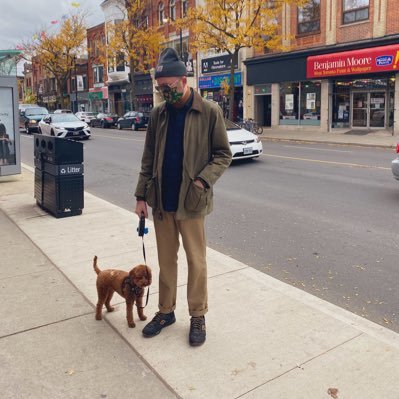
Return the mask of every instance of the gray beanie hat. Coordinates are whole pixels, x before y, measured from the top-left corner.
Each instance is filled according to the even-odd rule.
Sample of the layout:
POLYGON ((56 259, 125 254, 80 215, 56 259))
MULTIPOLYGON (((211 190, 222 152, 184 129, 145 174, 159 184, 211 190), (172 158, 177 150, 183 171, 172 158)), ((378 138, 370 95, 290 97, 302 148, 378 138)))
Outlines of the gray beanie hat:
POLYGON ((155 79, 162 77, 168 77, 187 76, 187 72, 185 64, 180 60, 178 55, 175 49, 171 48, 165 48, 161 53, 159 57, 158 65, 156 66, 155 73, 155 79))

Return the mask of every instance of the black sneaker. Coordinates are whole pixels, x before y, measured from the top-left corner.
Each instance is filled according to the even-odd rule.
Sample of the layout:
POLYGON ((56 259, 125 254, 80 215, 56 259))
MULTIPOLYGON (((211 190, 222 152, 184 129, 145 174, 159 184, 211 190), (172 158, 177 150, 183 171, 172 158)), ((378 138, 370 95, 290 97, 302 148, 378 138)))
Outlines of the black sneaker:
POLYGON ((159 334, 163 328, 168 326, 172 324, 176 321, 175 317, 174 312, 173 312, 166 314, 159 312, 157 312, 153 319, 146 325, 142 331, 143 335, 146 337, 152 337, 159 334))
POLYGON ((190 323, 190 325, 189 342, 191 346, 198 346, 202 345, 205 341, 206 337, 206 332, 205 319, 204 315, 199 317, 192 317, 190 323))

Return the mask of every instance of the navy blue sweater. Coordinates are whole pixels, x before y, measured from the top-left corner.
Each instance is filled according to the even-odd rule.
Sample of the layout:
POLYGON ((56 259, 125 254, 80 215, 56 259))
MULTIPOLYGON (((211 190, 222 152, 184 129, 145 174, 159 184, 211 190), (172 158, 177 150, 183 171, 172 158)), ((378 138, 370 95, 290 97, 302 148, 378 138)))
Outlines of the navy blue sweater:
POLYGON ((168 125, 162 172, 162 201, 163 209, 168 212, 175 212, 178 207, 179 195, 182 178, 183 161, 184 151, 184 128, 186 116, 192 105, 193 99, 193 92, 185 105, 181 108, 176 108, 169 104, 167 104, 167 108, 169 115, 168 125))

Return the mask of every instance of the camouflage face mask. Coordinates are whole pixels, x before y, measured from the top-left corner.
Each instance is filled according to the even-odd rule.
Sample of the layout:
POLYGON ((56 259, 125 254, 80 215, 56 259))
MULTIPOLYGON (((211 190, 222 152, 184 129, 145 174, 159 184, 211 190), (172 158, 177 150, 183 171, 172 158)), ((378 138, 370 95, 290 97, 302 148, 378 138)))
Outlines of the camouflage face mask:
POLYGON ((178 92, 176 87, 170 88, 172 87, 167 86, 160 88, 160 92, 162 96, 166 102, 172 105, 178 103, 181 99, 183 97, 183 93, 182 92, 178 92))

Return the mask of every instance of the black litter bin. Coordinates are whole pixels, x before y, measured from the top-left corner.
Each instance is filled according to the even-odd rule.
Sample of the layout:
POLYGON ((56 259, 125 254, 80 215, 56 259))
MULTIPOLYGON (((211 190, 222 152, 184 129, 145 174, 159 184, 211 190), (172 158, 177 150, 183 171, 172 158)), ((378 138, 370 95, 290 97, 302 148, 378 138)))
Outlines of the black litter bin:
POLYGON ((34 138, 35 185, 34 186, 34 196, 39 206, 52 214, 57 218, 78 215, 80 215, 84 206, 84 185, 83 152, 83 144, 67 139, 49 136, 45 136, 35 133, 34 138))

